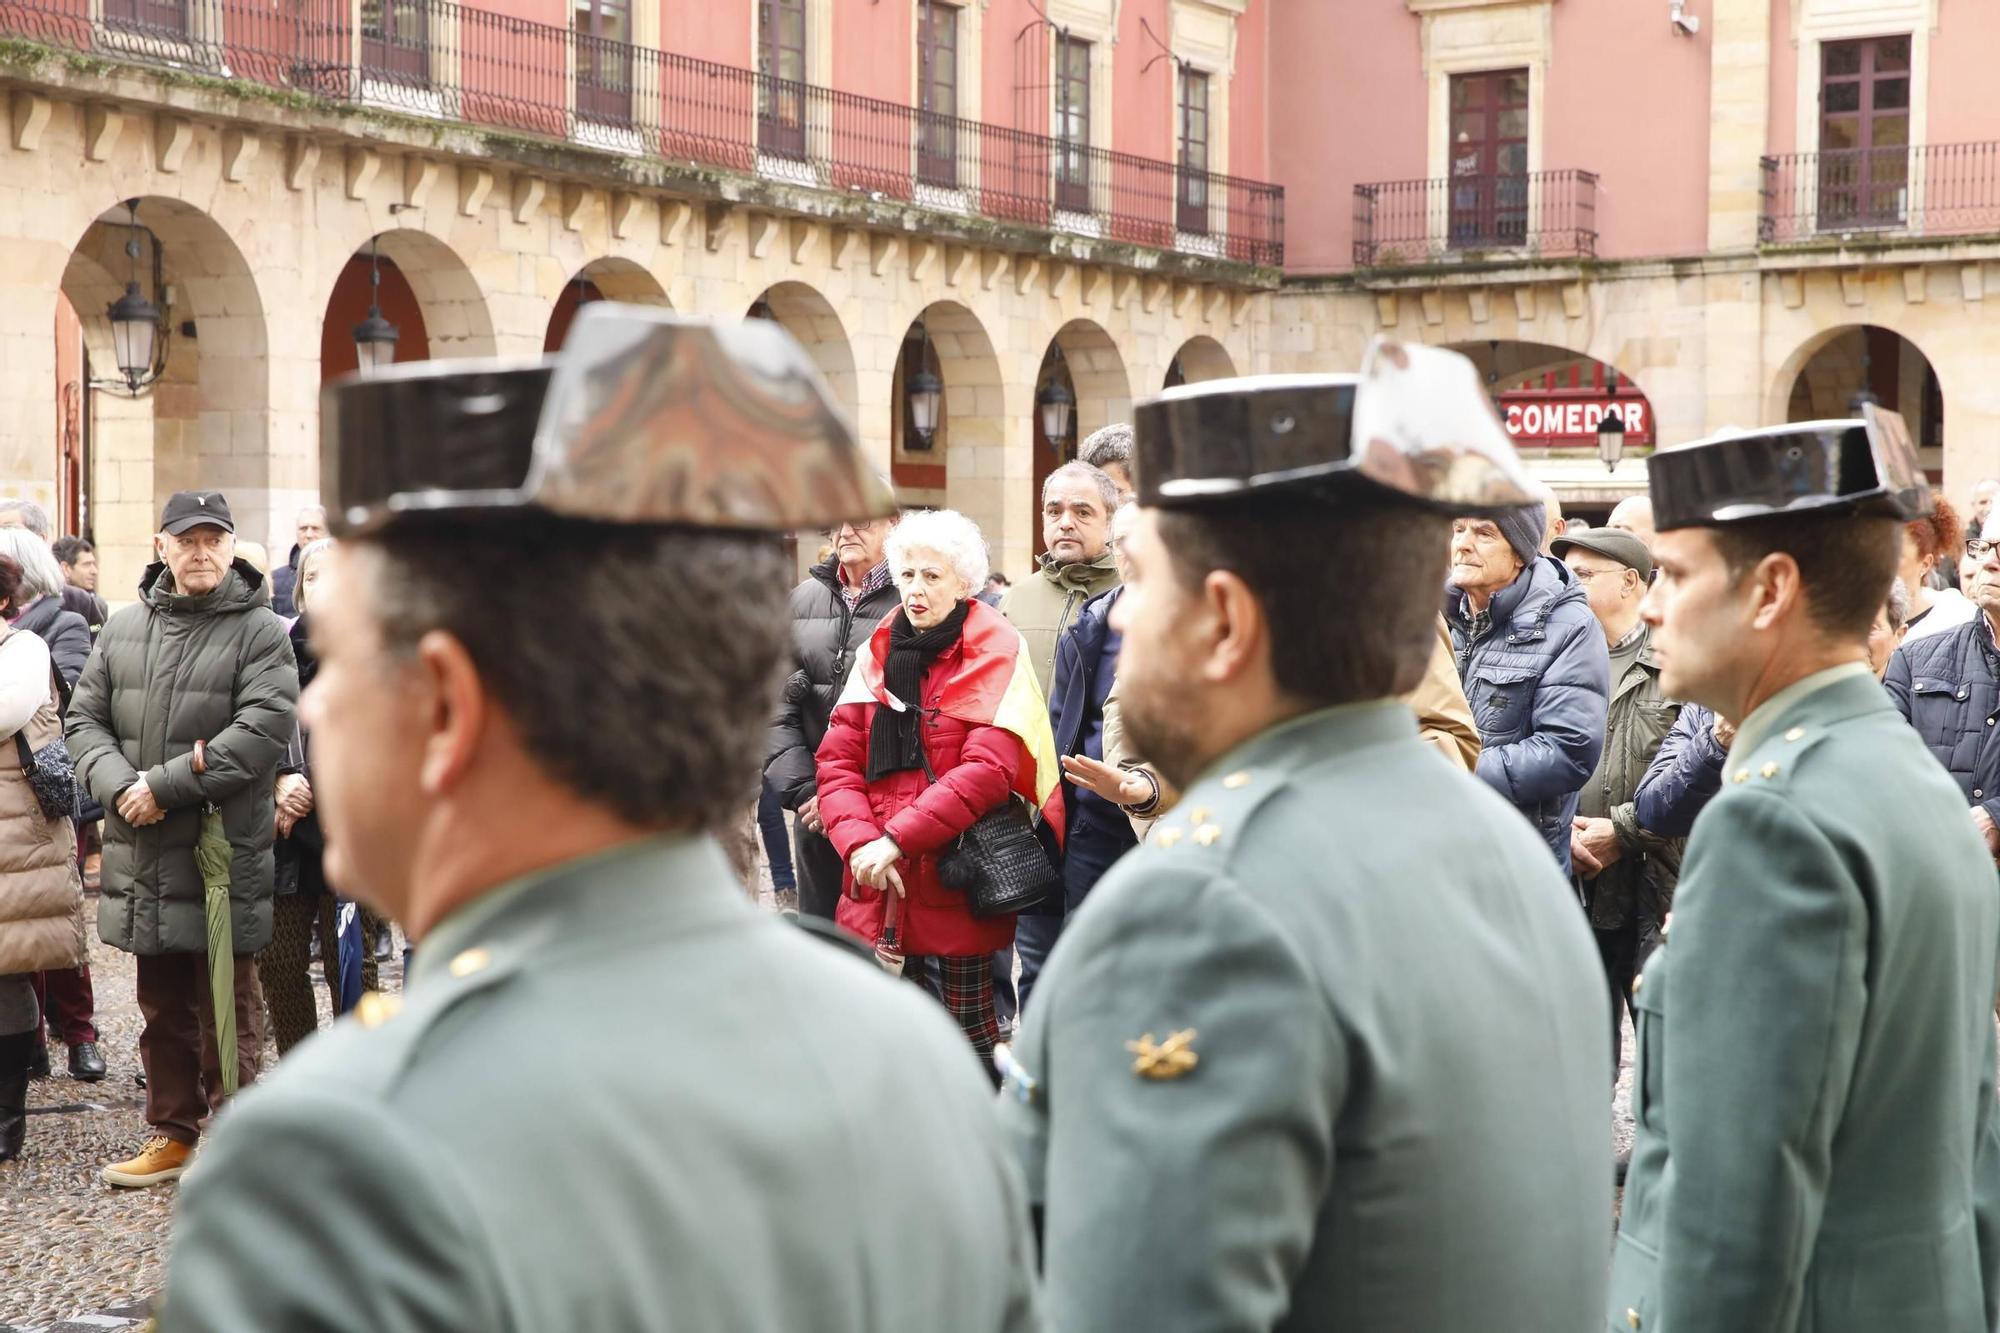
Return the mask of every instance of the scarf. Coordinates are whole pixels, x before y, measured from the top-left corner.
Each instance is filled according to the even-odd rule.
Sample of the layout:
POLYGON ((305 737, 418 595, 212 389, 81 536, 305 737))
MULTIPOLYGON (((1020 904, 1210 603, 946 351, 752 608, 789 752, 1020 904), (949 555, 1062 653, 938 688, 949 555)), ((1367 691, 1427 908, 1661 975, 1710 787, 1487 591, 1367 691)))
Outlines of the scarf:
POLYGON ((867 780, 871 783, 892 772, 924 768, 920 729, 922 680, 925 670, 941 652, 959 640, 971 603, 962 601, 944 620, 930 630, 917 631, 899 606, 890 629, 890 645, 884 666, 883 684, 890 696, 906 705, 900 710, 879 705, 871 727, 867 780))

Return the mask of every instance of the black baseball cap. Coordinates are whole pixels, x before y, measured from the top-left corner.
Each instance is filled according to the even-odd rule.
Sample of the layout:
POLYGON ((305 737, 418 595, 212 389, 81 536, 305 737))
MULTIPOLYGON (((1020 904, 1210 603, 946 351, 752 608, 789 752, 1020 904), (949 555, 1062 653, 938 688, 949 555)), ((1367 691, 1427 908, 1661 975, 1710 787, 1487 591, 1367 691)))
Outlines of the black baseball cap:
POLYGON ((178 491, 171 495, 165 505, 160 529, 171 535, 178 535, 193 527, 205 524, 213 525, 233 534, 235 527, 226 498, 218 491, 178 491))

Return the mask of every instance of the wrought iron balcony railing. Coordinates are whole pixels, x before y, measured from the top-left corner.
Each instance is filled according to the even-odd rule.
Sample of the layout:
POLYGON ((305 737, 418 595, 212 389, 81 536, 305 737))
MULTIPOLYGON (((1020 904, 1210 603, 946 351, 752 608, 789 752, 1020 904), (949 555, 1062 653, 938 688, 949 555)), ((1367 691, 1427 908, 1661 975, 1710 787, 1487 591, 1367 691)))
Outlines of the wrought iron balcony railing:
POLYGON ((1355 187, 1354 262, 1357 268, 1387 268, 1491 257, 1592 257, 1596 244, 1595 204, 1596 174, 1587 171, 1565 170, 1497 176, 1469 175, 1435 179, 1361 184, 1355 187))
POLYGON ((0 33, 110 58, 165 65, 325 98, 729 170, 1029 226, 1261 265, 1283 263, 1283 188, 863 97, 441 0, 171 0, 0 0, 0 33))
POLYGON ((1765 242, 1794 242, 1854 233, 1950 235, 2000 231, 2000 141, 1797 153, 1763 157, 1760 238, 1765 242))

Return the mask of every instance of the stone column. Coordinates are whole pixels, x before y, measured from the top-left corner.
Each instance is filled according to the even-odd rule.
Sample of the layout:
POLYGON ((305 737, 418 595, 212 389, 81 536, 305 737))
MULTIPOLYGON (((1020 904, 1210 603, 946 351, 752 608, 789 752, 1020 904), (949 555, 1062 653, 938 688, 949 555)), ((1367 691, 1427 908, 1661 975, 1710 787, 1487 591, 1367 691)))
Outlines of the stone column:
POLYGON ((1707 20, 1712 27, 1708 247, 1711 252, 1750 249, 1757 243, 1762 204, 1761 160, 1768 144, 1772 9, 1770 0, 1711 0, 1707 20))

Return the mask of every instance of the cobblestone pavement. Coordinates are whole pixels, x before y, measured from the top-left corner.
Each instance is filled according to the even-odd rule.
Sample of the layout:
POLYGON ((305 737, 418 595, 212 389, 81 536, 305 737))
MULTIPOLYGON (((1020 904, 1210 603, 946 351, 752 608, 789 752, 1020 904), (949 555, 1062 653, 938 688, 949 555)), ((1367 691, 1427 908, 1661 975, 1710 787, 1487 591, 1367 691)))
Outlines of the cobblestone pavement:
MULTIPOLYGON (((100 1165, 130 1155, 148 1135, 142 1113, 144 1093, 135 1083, 140 1020, 134 996, 133 958, 92 940, 92 965, 102 1049, 111 1073, 94 1086, 68 1079, 63 1049, 51 1046, 53 1077, 31 1084, 27 1146, 22 1160, 0 1167, 0 1333, 76 1333, 132 1327, 142 1320, 161 1283, 175 1186, 138 1191, 112 1190, 97 1178, 100 1165)), ((1613 1118, 1618 1148, 1629 1149, 1632 1132, 1629 1110, 1632 1039, 1628 1025, 1613 1118)), ((382 989, 401 990, 400 934, 395 960, 383 963, 382 989)), ((323 1025, 329 1018, 325 987, 316 985, 323 1025)), ((270 1068, 276 1052, 267 1045, 264 1068, 270 1068)), ((771 904, 766 870, 762 901, 771 904)))

